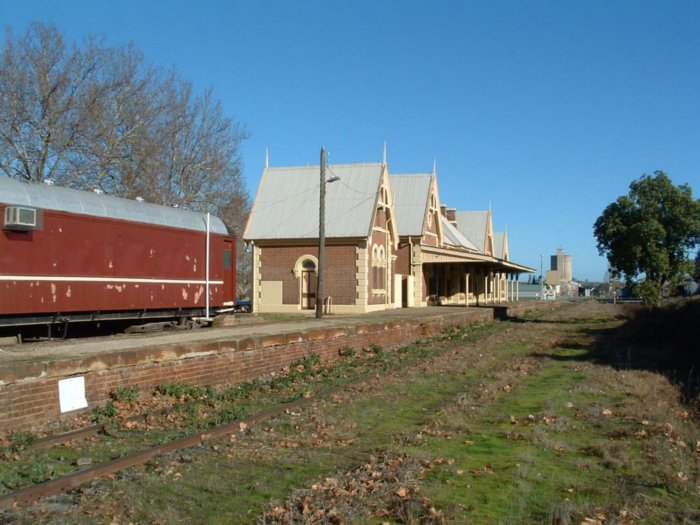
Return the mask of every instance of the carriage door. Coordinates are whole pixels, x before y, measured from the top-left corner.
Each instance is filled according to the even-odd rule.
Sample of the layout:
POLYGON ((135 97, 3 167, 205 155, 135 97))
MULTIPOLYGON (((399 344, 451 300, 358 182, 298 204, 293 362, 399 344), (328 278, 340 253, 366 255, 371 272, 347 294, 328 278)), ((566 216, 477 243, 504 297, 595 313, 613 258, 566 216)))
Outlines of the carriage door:
POLYGON ((305 260, 302 266, 301 281, 301 305, 302 309, 315 309, 316 303, 316 293, 317 281, 316 266, 314 262, 310 260, 305 260))
POLYGON ((223 260, 223 278, 224 284, 223 303, 233 303, 235 300, 235 274, 236 270, 235 265, 235 250, 234 241, 231 239, 224 239, 223 260))

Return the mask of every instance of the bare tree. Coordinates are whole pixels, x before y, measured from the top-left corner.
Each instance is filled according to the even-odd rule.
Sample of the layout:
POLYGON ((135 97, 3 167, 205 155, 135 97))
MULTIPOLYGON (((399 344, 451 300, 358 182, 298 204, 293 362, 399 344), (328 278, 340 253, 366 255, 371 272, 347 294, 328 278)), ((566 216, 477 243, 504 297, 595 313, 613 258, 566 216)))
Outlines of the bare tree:
POLYGON ((100 63, 105 53, 90 40, 82 50, 75 47, 68 49, 61 34, 54 27, 33 24, 23 38, 15 39, 11 31, 7 30, 7 41, 0 58, 0 91, 2 95, 0 110, 0 169, 10 176, 32 181, 40 181, 50 178, 62 181, 67 177, 72 155, 84 142, 89 128, 86 111, 90 101, 86 95, 95 83, 100 63))
MULTIPOLYGON (((101 40, 91 37, 80 45, 68 45, 56 26, 33 23, 22 37, 17 38, 10 29, 6 29, 6 42, 0 53, 0 173, 22 180, 40 182, 50 178, 57 184, 83 189, 99 188, 110 194, 132 198, 141 196, 152 202, 214 213, 224 220, 232 233, 240 238, 250 207, 250 200, 242 178, 241 142, 248 137, 245 126, 224 115, 220 102, 214 98, 211 89, 196 95, 190 83, 181 79, 175 71, 166 71, 146 64, 142 55, 134 46, 106 47, 101 40)), ((247 271, 243 266, 239 271, 243 280, 247 271)))
POLYGON ((0 54, 0 170, 9 176, 37 182, 50 178, 58 184, 82 188, 99 187, 111 193, 126 196, 147 195, 164 203, 218 212, 230 193, 245 192, 241 176, 240 144, 248 136, 245 128, 224 115, 220 102, 214 99, 211 90, 196 96, 190 83, 183 80, 173 71, 166 72, 146 65, 140 52, 133 46, 110 48, 91 37, 80 47, 67 45, 62 34, 53 26, 33 23, 23 37, 17 39, 8 28, 5 45, 0 54))
POLYGON ((228 199, 228 193, 238 193, 243 189, 240 177, 241 161, 238 145, 245 135, 245 131, 229 119, 222 116, 222 110, 219 102, 213 100, 210 90, 198 97, 193 97, 191 84, 182 82, 177 84, 169 83, 163 90, 169 98, 166 105, 168 109, 163 115, 162 129, 159 134, 160 142, 158 150, 158 174, 157 185, 166 202, 176 202, 189 208, 204 208, 219 209, 228 199))
POLYGON ((76 176, 68 182, 81 187, 97 186, 109 193, 131 198, 146 195, 154 198, 152 181, 156 174, 156 163, 154 159, 157 154, 159 130, 154 124, 167 108, 163 106, 160 93, 162 81, 157 70, 144 67, 142 55, 131 46, 114 50, 105 57, 105 73, 98 84, 94 85, 86 95, 88 102, 84 105, 90 127, 89 138, 81 148, 74 151, 76 163, 81 164, 81 169, 73 170, 76 176))

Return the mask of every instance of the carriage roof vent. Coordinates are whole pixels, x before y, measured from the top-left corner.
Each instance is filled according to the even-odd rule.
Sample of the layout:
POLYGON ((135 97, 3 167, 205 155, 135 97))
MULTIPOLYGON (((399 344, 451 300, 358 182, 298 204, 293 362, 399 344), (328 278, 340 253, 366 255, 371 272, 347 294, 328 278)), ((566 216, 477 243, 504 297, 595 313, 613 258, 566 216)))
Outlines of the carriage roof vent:
POLYGON ((4 229, 13 230, 29 230, 35 228, 37 225, 37 216, 36 209, 16 206, 9 206, 5 208, 4 215, 4 229))

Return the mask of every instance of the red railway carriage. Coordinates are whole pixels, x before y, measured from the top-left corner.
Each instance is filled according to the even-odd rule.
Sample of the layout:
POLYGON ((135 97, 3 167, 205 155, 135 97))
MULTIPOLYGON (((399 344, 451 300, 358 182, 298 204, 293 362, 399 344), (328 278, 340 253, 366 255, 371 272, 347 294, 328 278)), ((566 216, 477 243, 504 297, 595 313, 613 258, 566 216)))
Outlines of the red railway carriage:
POLYGON ((215 308, 233 305, 235 296, 235 242, 220 219, 204 214, 88 192, 41 184, 29 184, 0 176, 0 279, 0 326, 104 319, 169 317, 208 314, 206 307, 215 308))

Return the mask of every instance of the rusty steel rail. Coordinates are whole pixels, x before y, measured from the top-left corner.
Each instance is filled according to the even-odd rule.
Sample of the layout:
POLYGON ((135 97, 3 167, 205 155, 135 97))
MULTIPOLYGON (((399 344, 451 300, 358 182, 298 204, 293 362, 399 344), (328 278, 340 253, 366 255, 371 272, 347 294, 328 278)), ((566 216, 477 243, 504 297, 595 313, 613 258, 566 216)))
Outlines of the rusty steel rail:
MULTIPOLYGON (((214 428, 206 432, 199 432, 166 444, 160 445, 75 472, 68 474, 57 479, 44 482, 17 490, 0 496, 0 509, 16 505, 31 503, 43 497, 60 493, 78 486, 88 481, 131 467, 142 464, 154 457, 167 454, 181 449, 190 447, 240 431, 245 427, 267 419, 281 415, 295 408, 300 408, 355 384, 367 381, 367 377, 360 381, 352 382, 326 392, 321 396, 313 396, 304 398, 269 409, 240 420, 236 420, 214 428)), ((67 435, 84 433, 87 429, 92 432, 99 431, 100 425, 96 430, 92 427, 57 436, 56 440, 67 435)))
MULTIPOLYGON (((11 506, 31 503, 43 497, 60 493, 76 487, 88 481, 111 474, 120 470, 143 464, 154 457, 166 454, 241 431, 245 427, 267 419, 281 415, 295 408, 301 408, 319 400, 328 398, 339 392, 373 381, 377 377, 371 374, 337 386, 319 394, 289 402, 242 419, 233 421, 213 428, 205 432, 198 432, 166 444, 159 445, 66 475, 54 480, 50 480, 20 489, 0 496, 0 510, 11 506)), ((43 448, 72 439, 82 438, 98 433, 104 429, 104 425, 95 425, 90 427, 40 439, 32 447, 43 448)), ((149 417, 161 411, 153 413, 139 414, 125 419, 125 421, 149 417)), ((408 360, 403 366, 411 366, 422 360, 422 357, 408 360)))
MULTIPOLYGON (((84 439, 90 436, 106 432, 107 425, 103 424, 96 424, 86 427, 61 433, 47 436, 37 439, 27 447, 27 450, 39 450, 47 448, 70 441, 80 439, 84 439)), ((126 417, 120 420, 121 424, 132 421, 145 420, 154 416, 165 414, 168 409, 159 409, 154 411, 141 413, 126 417)))

